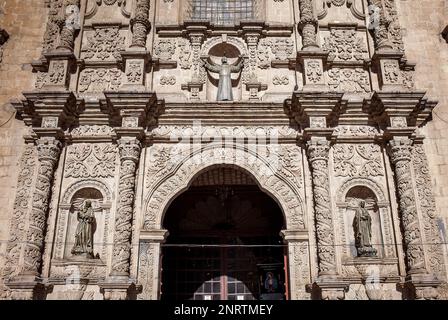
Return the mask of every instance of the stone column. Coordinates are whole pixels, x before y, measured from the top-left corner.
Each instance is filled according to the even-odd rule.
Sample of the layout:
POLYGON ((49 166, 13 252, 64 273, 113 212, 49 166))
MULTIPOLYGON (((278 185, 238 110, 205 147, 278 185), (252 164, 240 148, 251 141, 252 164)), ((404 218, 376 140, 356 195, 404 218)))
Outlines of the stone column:
POLYGON ((439 283, 435 278, 428 270, 426 263, 426 254, 424 245, 423 232, 417 208, 416 195, 415 195, 411 162, 412 161, 413 141, 406 137, 396 137, 389 142, 389 148, 390 158, 394 169, 402 227, 403 227, 406 263, 407 264, 406 291, 407 298, 437 298, 437 292, 436 288, 439 283))
POLYGON ((297 57, 299 62, 302 66, 303 70, 303 76, 304 84, 303 91, 329 91, 325 83, 324 72, 328 56, 328 52, 322 51, 318 44, 317 38, 318 22, 314 12, 314 5, 312 0, 299 0, 300 17, 299 28, 301 30, 302 38, 302 49, 298 53, 297 57))
POLYGON ((32 207, 28 221, 28 227, 26 232, 23 258, 23 262, 19 274, 8 282, 8 286, 12 292, 12 299, 16 299, 20 300, 27 299, 35 299, 40 293, 36 291, 42 286, 39 279, 42 263, 42 254, 44 246, 44 241, 46 229, 47 212, 51 193, 51 185, 53 180, 54 174, 59 158, 62 146, 61 142, 53 138, 42 138, 36 141, 38 160, 38 173, 32 199, 32 207))
POLYGON ((134 18, 131 19, 132 33, 133 31, 132 42, 131 47, 135 47, 146 48, 146 41, 147 35, 150 29, 149 15, 150 5, 150 0, 137 0, 134 18))
POLYGON ((328 164, 329 158, 330 143, 326 138, 318 137, 312 137, 307 146, 308 159, 310 163, 313 186, 313 193, 316 228, 317 246, 319 269, 319 276, 315 283, 315 288, 321 299, 328 300, 341 300, 345 298, 346 284, 338 277, 336 257, 335 238, 333 219, 333 213, 331 207, 331 201, 328 164))
POLYGON ((112 276, 121 276, 129 278, 130 266, 131 236, 134 200, 135 196, 135 186, 136 172, 140 158, 141 146, 140 142, 136 139, 121 139, 119 142, 120 166, 117 209, 115 220, 115 233, 112 263, 112 276))
POLYGON ((65 19, 64 19, 60 35, 59 46, 58 44, 57 50, 65 50, 69 52, 73 52, 74 45, 75 35, 76 30, 80 28, 80 0, 64 0, 64 10, 63 15, 65 19))
POLYGON ((317 19, 315 18, 313 4, 313 0, 299 0, 300 18, 299 27, 302 32, 302 43, 303 45, 302 50, 307 50, 319 48, 317 41, 317 19))
POLYGON ((391 50, 392 46, 391 42, 389 38, 389 26, 391 21, 387 16, 387 12, 384 6, 383 0, 368 0, 371 22, 371 27, 373 27, 374 32, 375 48, 380 51, 385 50, 391 50))
POLYGON ((289 279, 290 299, 293 300, 309 300, 311 296, 307 289, 311 281, 310 262, 308 231, 289 230, 285 230, 281 232, 283 237, 288 246, 289 279))
POLYGON ((336 275, 336 260, 334 244, 335 239, 332 214, 329 181, 328 158, 330 147, 330 142, 324 139, 317 140, 308 141, 307 149, 309 161, 311 166, 311 170, 313 185, 313 193, 317 235, 317 240, 319 264, 319 276, 336 275))
POLYGON ((138 276, 138 284, 142 286, 141 294, 138 297, 139 300, 155 300, 159 299, 159 290, 161 282, 161 263, 162 265, 161 256, 161 244, 164 243, 168 235, 168 230, 150 230, 148 231, 142 231, 140 237, 139 259, 138 276))

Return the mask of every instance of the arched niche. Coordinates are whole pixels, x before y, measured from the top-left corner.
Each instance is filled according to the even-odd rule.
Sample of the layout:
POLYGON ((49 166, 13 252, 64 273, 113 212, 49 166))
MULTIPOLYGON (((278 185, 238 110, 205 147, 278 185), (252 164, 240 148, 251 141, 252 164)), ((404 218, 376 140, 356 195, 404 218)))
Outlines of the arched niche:
POLYGON ((53 259, 67 261, 80 260, 71 253, 75 239, 75 233, 78 225, 77 212, 84 205, 86 200, 91 201, 95 216, 95 220, 93 225, 94 231, 94 247, 93 247, 95 259, 85 259, 88 260, 96 260, 96 262, 104 262, 107 254, 107 248, 111 203, 111 193, 108 187, 103 183, 99 181, 82 181, 75 183, 68 187, 62 198, 62 200, 58 208, 59 212, 56 227, 56 234, 55 249, 53 259))
POLYGON ((368 179, 358 178, 354 178, 344 183, 337 193, 337 202, 339 225, 340 243, 343 244, 342 249, 342 255, 343 259, 357 259, 357 252, 355 242, 353 223, 356 211, 359 208, 361 200, 365 202, 365 206, 372 220, 372 245, 377 251, 377 259, 395 258, 397 256, 395 247, 392 218, 390 204, 381 187, 375 182, 368 179))
MULTIPOLYGON (((216 65, 222 65, 221 59, 225 56, 228 60, 228 64, 235 64, 239 61, 241 56, 244 56, 245 66, 247 65, 247 51, 246 44, 239 39, 238 38, 230 37, 224 40, 222 37, 215 37, 205 43, 200 56, 208 56, 210 62, 216 65)), ((219 78, 219 74, 214 72, 205 71, 207 75, 206 86, 206 95, 207 101, 216 101, 218 89, 219 78)), ((243 92, 243 78, 245 70, 244 66, 241 71, 232 74, 232 86, 234 101, 238 101, 242 100, 243 92)))

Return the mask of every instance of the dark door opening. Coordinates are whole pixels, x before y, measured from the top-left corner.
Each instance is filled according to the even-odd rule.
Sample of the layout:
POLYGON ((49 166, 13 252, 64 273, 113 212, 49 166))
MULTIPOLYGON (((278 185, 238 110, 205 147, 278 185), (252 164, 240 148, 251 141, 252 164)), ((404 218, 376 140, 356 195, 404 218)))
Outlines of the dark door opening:
POLYGON ((161 296, 162 300, 282 300, 286 298, 287 280, 285 276, 285 261, 286 249, 280 236, 284 224, 282 212, 276 203, 247 178, 244 184, 230 184, 204 185, 204 179, 197 179, 203 183, 193 183, 192 187, 176 199, 167 211, 164 226, 170 233, 166 243, 162 246, 162 275, 161 296))

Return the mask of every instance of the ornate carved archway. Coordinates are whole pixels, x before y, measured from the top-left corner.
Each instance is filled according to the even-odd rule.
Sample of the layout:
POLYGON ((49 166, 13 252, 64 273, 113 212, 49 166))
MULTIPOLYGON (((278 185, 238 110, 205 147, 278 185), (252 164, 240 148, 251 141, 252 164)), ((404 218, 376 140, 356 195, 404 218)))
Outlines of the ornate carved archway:
POLYGON ((253 150, 237 144, 233 144, 222 147, 222 145, 212 144, 199 148, 177 162, 171 169, 158 180, 152 183, 146 197, 144 208, 143 230, 149 230, 161 228, 165 212, 172 200, 188 188, 192 180, 206 168, 215 165, 233 165, 249 173, 259 185, 260 189, 275 199, 281 208, 285 217, 287 229, 305 230, 307 226, 302 198, 296 185, 287 174, 288 169, 282 167, 279 157, 273 159, 279 162, 274 164, 272 159, 266 159, 253 150))
MULTIPOLYGON (((213 166, 233 166, 248 173, 257 183, 260 189, 272 197, 278 204, 284 215, 286 228, 284 235, 289 247, 290 287, 290 295, 292 299, 302 299, 306 297, 305 286, 310 283, 308 232, 303 200, 299 192, 297 182, 292 180, 294 176, 288 169, 283 167, 281 160, 277 163, 242 145, 232 144, 224 146, 220 144, 211 144, 198 148, 181 157, 173 165, 168 165, 169 169, 160 173, 149 183, 144 203, 143 228, 140 232, 138 276, 138 283, 142 285, 142 293, 138 298, 143 299, 158 299, 160 282, 160 245, 165 239, 167 231, 161 229, 165 213, 173 200, 179 195, 188 189, 193 180, 205 170, 213 166)), ((169 161, 170 157, 163 157, 165 162, 169 161)))

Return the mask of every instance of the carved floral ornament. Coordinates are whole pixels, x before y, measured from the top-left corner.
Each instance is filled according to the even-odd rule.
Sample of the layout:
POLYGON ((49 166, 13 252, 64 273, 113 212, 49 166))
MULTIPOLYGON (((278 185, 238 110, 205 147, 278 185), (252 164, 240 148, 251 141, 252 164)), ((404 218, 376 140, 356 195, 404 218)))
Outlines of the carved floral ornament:
POLYGON ((170 200, 187 188, 190 181, 203 170, 214 165, 235 165, 245 170, 259 182, 261 188, 274 197, 280 204, 286 217, 287 226, 291 229, 302 229, 306 227, 303 209, 302 197, 293 182, 281 174, 281 170, 272 163, 262 157, 257 153, 236 145, 232 148, 228 147, 224 148, 214 145, 209 145, 198 150, 181 159, 177 164, 171 164, 166 170, 162 170, 169 164, 169 157, 162 157, 160 163, 155 164, 164 175, 157 174, 151 177, 152 182, 148 187, 145 205, 144 229, 156 229, 161 226, 164 213, 170 200))

